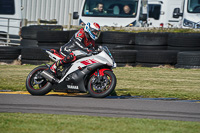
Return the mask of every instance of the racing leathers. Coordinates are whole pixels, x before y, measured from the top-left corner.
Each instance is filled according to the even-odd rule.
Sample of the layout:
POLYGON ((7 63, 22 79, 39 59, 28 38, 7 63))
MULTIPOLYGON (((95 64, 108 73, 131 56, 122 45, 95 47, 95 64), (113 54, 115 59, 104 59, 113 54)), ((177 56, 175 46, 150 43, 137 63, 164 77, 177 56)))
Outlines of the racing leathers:
POLYGON ((73 36, 69 42, 62 46, 61 46, 60 50, 60 54, 64 57, 62 59, 53 64, 50 68, 51 71, 55 73, 56 73, 57 68, 65 63, 67 63, 72 62, 76 60, 76 55, 77 51, 85 53, 89 53, 93 51, 94 51, 95 44, 94 40, 90 38, 88 34, 85 32, 83 28, 82 28, 73 36))

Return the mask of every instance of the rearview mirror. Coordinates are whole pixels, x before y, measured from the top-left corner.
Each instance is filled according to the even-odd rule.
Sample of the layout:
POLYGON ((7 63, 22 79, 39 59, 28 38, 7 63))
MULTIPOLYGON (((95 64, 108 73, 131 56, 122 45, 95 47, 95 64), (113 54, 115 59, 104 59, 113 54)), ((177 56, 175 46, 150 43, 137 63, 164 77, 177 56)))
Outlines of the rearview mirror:
POLYGON ((144 21, 148 20, 147 19, 147 14, 140 14, 139 19, 139 20, 144 21))
POLYGON ((180 13, 180 8, 175 8, 173 14, 173 18, 180 18, 178 17, 183 16, 183 13, 180 13))
POLYGON ((78 12, 73 12, 73 19, 78 19, 79 17, 78 12))

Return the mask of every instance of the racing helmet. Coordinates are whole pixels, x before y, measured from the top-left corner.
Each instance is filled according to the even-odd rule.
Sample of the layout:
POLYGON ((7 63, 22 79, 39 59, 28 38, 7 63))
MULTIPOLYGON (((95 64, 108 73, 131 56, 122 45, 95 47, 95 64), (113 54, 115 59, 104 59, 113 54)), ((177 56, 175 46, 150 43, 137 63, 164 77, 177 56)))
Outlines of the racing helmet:
POLYGON ((100 35, 101 32, 100 27, 98 23, 92 23, 88 22, 85 26, 84 31, 88 33, 89 35, 94 41, 97 40, 100 35))

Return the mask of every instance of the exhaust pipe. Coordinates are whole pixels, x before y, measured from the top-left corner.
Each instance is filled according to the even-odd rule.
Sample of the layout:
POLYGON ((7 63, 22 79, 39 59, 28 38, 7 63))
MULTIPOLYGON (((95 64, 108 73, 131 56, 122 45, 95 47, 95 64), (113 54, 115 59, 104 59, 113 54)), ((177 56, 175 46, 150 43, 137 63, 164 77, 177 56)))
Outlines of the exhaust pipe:
POLYGON ((41 73, 40 74, 40 75, 49 81, 53 83, 58 83, 59 81, 59 79, 55 78, 52 74, 45 70, 41 73))

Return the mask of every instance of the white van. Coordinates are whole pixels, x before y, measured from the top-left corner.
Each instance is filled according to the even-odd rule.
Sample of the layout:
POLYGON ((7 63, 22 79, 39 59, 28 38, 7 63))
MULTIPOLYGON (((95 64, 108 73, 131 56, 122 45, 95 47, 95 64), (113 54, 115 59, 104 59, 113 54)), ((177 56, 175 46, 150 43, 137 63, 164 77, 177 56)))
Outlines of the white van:
POLYGON ((177 7, 176 8, 175 10, 174 8, 173 17, 176 18, 177 18, 181 20, 181 27, 184 28, 200 28, 200 0, 184 0, 181 6, 181 8, 177 7))
POLYGON ((96 22, 100 24, 100 26, 108 26, 121 27, 119 26, 126 27, 133 27, 131 26, 137 27, 141 25, 139 21, 140 20, 145 20, 146 18, 145 14, 142 13, 142 0, 83 0, 83 2, 80 10, 78 14, 78 12, 74 12, 73 15, 73 19, 79 19, 79 25, 84 25, 88 22, 96 22))
MULTIPOLYGON (((11 43, 11 36, 19 36, 19 34, 22 18, 21 4, 21 0, 0 0, 0 41, 3 42, 3 41, 7 43, 11 43)), ((14 38, 13 40, 15 40, 14 38)))
POLYGON ((175 8, 181 8, 181 6, 183 2, 183 0, 148 0, 148 17, 147 21, 148 27, 157 27, 172 28, 181 27, 179 18, 174 18, 173 16, 173 12, 175 8))

